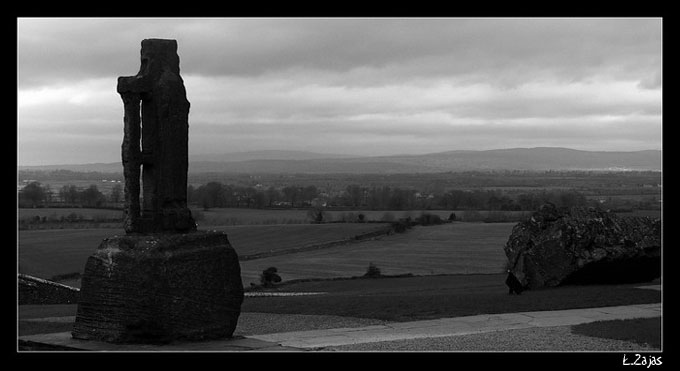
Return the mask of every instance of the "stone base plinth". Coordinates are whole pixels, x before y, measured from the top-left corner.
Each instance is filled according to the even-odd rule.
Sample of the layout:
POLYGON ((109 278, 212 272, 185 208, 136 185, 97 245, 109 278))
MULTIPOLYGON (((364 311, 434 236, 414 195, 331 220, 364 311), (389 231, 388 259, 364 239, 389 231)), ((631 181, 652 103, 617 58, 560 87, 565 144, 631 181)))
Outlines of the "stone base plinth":
POLYGON ((237 324, 244 295, 238 256, 230 244, 225 233, 213 231, 199 231, 185 234, 164 234, 115 236, 104 240, 94 254, 88 258, 82 280, 77 313, 72 335, 75 339, 96 340, 114 343, 162 343, 177 340, 205 340, 231 337, 237 324))

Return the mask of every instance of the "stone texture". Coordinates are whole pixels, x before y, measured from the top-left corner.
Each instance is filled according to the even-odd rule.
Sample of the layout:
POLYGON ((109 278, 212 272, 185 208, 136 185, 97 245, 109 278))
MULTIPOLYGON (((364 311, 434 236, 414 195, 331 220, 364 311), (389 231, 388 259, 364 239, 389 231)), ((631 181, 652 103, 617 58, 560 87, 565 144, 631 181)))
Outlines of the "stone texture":
POLYGON ((124 102, 124 137, 122 145, 122 157, 125 179, 125 230, 129 233, 186 232, 196 230, 196 225, 186 204, 188 161, 188 119, 190 104, 186 97, 186 92, 179 70, 179 59, 176 40, 146 39, 141 42, 141 66, 138 75, 118 78, 117 90, 124 102))
POLYGON ((190 106, 179 70, 176 40, 147 39, 142 41, 140 71, 134 76, 118 78, 117 90, 124 102, 124 136, 122 146, 122 158, 125 180, 125 236, 115 236, 104 240, 94 254, 88 258, 83 275, 76 318, 72 334, 74 339, 97 340, 112 343, 165 343, 184 340, 205 340, 231 337, 236 327, 244 294, 238 257, 223 232, 196 231, 196 224, 187 205, 188 137, 188 115, 190 106))
POLYGON ((199 231, 186 234, 160 234, 115 236, 104 240, 94 254, 88 258, 81 286, 80 297, 74 328, 72 334, 75 339, 97 340, 115 343, 161 343, 176 340, 204 340, 231 337, 236 327, 244 294, 238 257, 224 233, 215 231, 199 231))
POLYGON ((659 277, 661 269, 661 220, 644 217, 619 217, 614 213, 583 208, 559 209, 551 204, 545 204, 527 220, 515 226, 504 248, 508 261, 510 273, 514 275, 525 288, 535 288, 565 284, 611 283, 645 282, 659 277))

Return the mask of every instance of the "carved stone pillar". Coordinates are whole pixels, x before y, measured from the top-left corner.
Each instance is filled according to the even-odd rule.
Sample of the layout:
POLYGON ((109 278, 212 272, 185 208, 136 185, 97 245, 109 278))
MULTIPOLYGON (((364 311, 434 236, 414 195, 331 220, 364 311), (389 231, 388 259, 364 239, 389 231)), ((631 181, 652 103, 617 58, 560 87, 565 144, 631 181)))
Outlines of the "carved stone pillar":
POLYGON ((126 182, 125 229, 127 233, 188 232, 196 230, 196 224, 187 205, 188 139, 188 117, 190 105, 186 97, 186 91, 179 70, 179 60, 176 40, 147 39, 142 42, 140 70, 136 76, 119 77, 117 89, 123 100, 125 108, 125 124, 122 156, 126 182), (140 196, 140 170, 141 174, 141 201, 140 196))
POLYGON ((124 135, 122 147, 122 158, 124 177, 125 181, 124 188, 125 197, 124 202, 124 211, 125 213, 124 226, 126 233, 132 233, 139 230, 140 206, 140 181, 141 169, 140 126, 141 122, 140 117, 140 95, 136 93, 125 93, 121 95, 124 105, 124 135))
POLYGON ((190 107, 179 71, 176 40, 146 39, 142 43, 140 72, 135 76, 119 77, 117 89, 124 103, 124 133, 122 147, 122 160, 125 178, 125 235, 106 238, 87 260, 82 278, 77 312, 72 334, 73 338, 116 343, 161 343, 186 340, 195 341, 230 337, 235 330, 244 296, 238 255, 223 231, 198 231, 187 205, 188 139, 188 115, 190 107))

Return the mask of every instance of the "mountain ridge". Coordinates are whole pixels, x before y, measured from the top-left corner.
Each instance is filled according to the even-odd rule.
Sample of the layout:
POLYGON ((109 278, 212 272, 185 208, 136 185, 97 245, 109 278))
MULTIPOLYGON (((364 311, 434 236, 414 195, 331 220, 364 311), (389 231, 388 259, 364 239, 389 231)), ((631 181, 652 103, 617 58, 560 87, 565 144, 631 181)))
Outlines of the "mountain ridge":
MULTIPOLYGON (((485 150, 456 150, 415 155, 357 156, 299 151, 273 150, 197 155, 190 156, 189 173, 218 172, 249 173, 421 173, 454 171, 529 170, 541 171, 554 170, 644 170, 661 171, 661 150, 619 151, 586 151, 560 147, 535 147, 533 148, 512 148, 485 150)), ((122 172, 122 163, 101 163, 61 165, 18 166, 19 170, 58 170, 110 172, 122 172)))

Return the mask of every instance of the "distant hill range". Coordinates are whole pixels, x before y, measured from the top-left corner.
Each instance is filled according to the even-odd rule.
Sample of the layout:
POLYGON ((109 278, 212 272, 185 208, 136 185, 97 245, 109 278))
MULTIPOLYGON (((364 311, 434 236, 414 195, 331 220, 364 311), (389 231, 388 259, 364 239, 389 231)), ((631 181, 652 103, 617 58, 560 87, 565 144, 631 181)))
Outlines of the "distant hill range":
MULTIPOLYGON (((219 172, 244 173, 418 173, 505 170, 527 170, 532 171, 567 170, 618 171, 643 170, 661 171, 662 154, 660 150, 651 150, 628 152, 585 151, 552 147, 538 147, 472 151, 451 151, 421 155, 401 155, 370 157, 357 157, 298 151, 262 151, 190 156, 189 172, 194 173, 219 172)), ((82 172, 122 172, 122 166, 120 162, 114 163, 98 163, 71 165, 19 166, 19 170, 54 170, 61 169, 82 172)))

